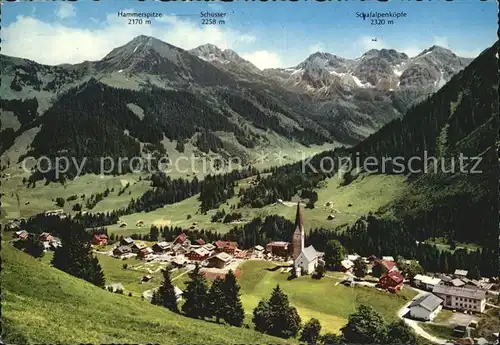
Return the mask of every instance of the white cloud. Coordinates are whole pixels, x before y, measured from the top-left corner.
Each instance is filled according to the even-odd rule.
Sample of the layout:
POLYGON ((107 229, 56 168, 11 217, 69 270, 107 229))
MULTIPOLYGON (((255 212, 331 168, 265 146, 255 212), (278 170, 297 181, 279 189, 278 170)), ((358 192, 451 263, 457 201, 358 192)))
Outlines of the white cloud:
POLYGON ((309 47, 309 51, 310 53, 321 52, 325 52, 326 49, 323 43, 317 42, 309 47))
POLYGON ((268 51, 264 50, 260 50, 250 53, 242 54, 242 57, 247 60, 254 64, 254 65, 260 69, 282 67, 283 64, 279 55, 273 52, 268 51))
POLYGON ((76 16, 76 13, 74 5, 69 3, 63 2, 59 2, 58 7, 56 11, 56 16, 60 19, 65 19, 67 18, 76 16))
POLYGON ((361 36, 355 44, 357 46, 361 48, 363 52, 363 53, 369 50, 374 49, 382 49, 384 44, 382 40, 380 39, 368 36, 361 36))
MULTIPOLYGON (((238 52, 244 50, 252 52, 251 44, 256 41, 256 37, 248 33, 244 33, 218 26, 202 26, 197 22, 170 16, 159 18, 151 18, 151 25, 128 25, 128 20, 117 16, 113 13, 108 15, 105 21, 101 22, 99 28, 89 29, 69 26, 58 22, 45 22, 30 16, 18 16, 15 21, 3 28, 2 33, 2 53, 34 60, 38 62, 52 65, 64 63, 77 63, 87 60, 100 60, 113 49, 126 43, 138 35, 149 35, 184 49, 191 49, 203 44, 212 43, 223 49, 229 48, 238 52)), ((251 56, 262 56, 260 52, 256 51, 251 56)), ((128 9, 123 12, 134 12, 134 9, 128 9)))

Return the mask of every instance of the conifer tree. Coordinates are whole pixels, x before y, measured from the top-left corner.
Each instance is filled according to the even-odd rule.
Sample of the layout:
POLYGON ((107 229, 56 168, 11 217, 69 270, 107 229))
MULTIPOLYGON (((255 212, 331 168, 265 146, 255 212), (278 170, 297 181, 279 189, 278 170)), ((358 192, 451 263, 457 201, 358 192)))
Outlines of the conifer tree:
POLYGON ((212 282, 212 284, 208 292, 207 301, 207 307, 209 312, 209 316, 216 318, 216 322, 219 323, 220 319, 224 318, 226 303, 224 292, 224 280, 218 277, 212 282))
POLYGON ((244 320, 245 314, 241 301, 240 296, 240 287, 232 270, 230 270, 225 276, 222 288, 224 297, 224 305, 225 305, 223 317, 225 321, 229 324, 233 326, 241 326, 244 320))
POLYGON ((197 263, 195 267, 188 275, 191 280, 186 283, 187 287, 183 294, 185 301, 182 306, 182 310, 187 316, 195 318, 204 318, 210 315, 207 303, 207 296, 208 288, 206 279, 200 271, 200 267, 197 263))
POLYGON ((65 230, 58 233, 61 241, 61 246, 56 249, 51 263, 55 267, 69 274, 87 281, 98 286, 103 287, 105 283, 104 274, 97 258, 92 253, 90 243, 90 238, 89 234, 81 224, 73 222, 68 219, 59 224, 60 228, 65 230))
POLYGON ((320 335, 321 327, 320 321, 314 318, 311 318, 304 326, 304 327, 301 334, 300 341, 306 342, 309 345, 317 343, 320 335))
POLYGON ((254 310, 253 314, 254 314, 253 320, 256 330, 275 336, 285 338, 295 337, 298 333, 301 327, 301 320, 295 307, 290 306, 287 295, 282 291, 278 284, 273 290, 269 300, 261 300, 258 305, 254 310))
POLYGON ((171 281, 170 272, 169 266, 168 268, 162 270, 163 278, 162 284, 154 293, 152 297, 151 303, 157 305, 165 307, 174 312, 179 312, 177 302, 177 298, 175 293, 175 289, 171 281))

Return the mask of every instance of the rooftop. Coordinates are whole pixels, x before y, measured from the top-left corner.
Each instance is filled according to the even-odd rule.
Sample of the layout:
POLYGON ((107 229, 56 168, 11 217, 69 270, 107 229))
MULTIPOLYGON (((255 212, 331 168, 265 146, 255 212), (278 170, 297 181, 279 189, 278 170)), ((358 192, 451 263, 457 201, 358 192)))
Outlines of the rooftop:
POLYGON ((442 285, 438 285, 434 287, 432 292, 436 294, 450 295, 454 296, 461 297, 476 299, 482 299, 486 298, 486 292, 482 290, 478 289, 472 289, 460 287, 448 286, 442 285))
POLYGON ((285 246, 289 245, 289 242, 281 241, 274 241, 276 242, 271 242, 266 245, 268 246, 285 246))
POLYGON ((454 273, 455 275, 466 276, 467 276, 468 272, 467 270, 457 269, 456 269, 454 273))
POLYGON ((431 312, 435 310, 443 301, 442 299, 437 296, 433 294, 426 294, 412 301, 409 307, 420 306, 427 310, 431 312))
POLYGON ((440 283, 441 279, 424 275, 417 274, 416 276, 415 274, 414 280, 418 280, 425 284, 434 285, 436 285, 440 283))
POLYGON ((218 259, 225 262, 229 261, 233 258, 230 255, 224 252, 221 252, 214 256, 218 259))

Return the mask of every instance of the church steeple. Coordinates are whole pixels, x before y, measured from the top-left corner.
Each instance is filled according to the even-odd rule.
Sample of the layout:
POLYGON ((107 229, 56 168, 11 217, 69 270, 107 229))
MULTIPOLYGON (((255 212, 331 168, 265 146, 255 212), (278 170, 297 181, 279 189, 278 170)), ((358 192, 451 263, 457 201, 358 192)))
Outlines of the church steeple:
POLYGON ((293 234, 292 243, 292 248, 293 252, 292 257, 294 261, 300 254, 304 248, 305 233, 304 230, 302 215, 300 207, 300 202, 297 203, 297 208, 295 222, 295 230, 293 234))

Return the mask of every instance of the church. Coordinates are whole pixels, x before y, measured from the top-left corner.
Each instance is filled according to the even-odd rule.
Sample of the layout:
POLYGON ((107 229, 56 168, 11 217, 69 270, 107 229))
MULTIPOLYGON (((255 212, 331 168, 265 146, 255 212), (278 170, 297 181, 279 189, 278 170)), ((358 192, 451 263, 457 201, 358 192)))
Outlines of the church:
POLYGON ((315 271, 316 267, 320 262, 324 264, 322 258, 324 253, 316 251, 312 245, 305 248, 304 241, 305 243, 305 234, 301 210, 299 201, 297 208, 295 222, 295 230, 292 239, 292 256, 295 273, 298 278, 303 274, 311 274, 315 271))

